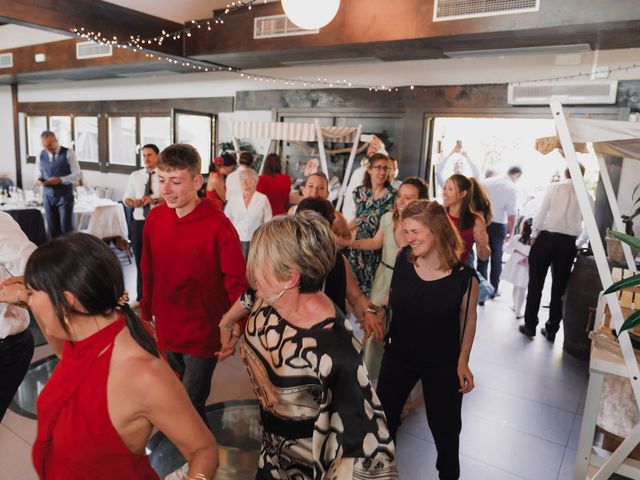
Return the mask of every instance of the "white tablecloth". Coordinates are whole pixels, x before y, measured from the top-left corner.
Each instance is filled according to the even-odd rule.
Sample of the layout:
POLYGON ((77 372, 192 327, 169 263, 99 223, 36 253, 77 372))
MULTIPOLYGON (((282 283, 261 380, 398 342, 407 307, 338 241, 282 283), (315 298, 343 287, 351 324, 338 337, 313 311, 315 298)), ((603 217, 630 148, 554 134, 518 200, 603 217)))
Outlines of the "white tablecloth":
MULTIPOLYGON (((74 227, 76 231, 80 231, 91 234, 99 238, 119 237, 128 238, 128 230, 124 210, 120 204, 109 199, 99 198, 95 196, 87 195, 89 196, 80 196, 74 205, 74 227)), ((44 214, 44 207, 25 206, 24 202, 19 203, 6 198, 5 204, 0 207, 3 210, 8 210, 32 208, 38 208, 44 214)))

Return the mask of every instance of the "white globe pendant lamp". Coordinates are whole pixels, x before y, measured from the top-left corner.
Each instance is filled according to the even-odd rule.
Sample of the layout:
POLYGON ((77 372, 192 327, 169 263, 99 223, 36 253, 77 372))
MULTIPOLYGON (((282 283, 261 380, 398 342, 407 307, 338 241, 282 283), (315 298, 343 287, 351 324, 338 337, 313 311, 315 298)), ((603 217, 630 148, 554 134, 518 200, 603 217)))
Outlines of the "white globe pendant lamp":
POLYGON ((313 30, 323 27, 332 21, 338 11, 340 4, 340 0, 281 0, 284 11, 290 21, 302 29, 313 30))

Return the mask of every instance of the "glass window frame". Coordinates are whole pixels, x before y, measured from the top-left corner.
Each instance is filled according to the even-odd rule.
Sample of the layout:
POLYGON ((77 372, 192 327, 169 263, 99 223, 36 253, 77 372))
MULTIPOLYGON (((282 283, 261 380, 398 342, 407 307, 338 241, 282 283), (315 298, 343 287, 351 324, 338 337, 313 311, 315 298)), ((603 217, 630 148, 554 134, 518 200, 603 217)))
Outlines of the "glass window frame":
POLYGON ((206 166, 201 164, 201 174, 206 176, 208 173, 210 165, 214 160, 216 154, 218 141, 218 129, 219 121, 218 114, 199 111, 173 108, 171 111, 171 119, 172 143, 176 143, 177 135, 177 123, 176 119, 177 115, 191 115, 196 116, 209 117, 211 124, 211 141, 210 162, 206 166))

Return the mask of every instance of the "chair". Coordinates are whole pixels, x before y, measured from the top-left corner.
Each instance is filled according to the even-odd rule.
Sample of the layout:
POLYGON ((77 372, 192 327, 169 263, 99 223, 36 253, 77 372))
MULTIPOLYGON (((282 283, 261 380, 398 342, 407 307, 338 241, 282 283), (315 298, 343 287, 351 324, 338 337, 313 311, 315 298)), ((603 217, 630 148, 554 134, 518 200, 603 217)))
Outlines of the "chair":
POLYGON ((128 229, 124 211, 120 204, 115 204, 97 206, 90 219, 88 227, 82 231, 100 238, 108 244, 113 243, 115 247, 124 252, 127 256, 129 263, 132 263, 133 254, 128 236, 128 229))

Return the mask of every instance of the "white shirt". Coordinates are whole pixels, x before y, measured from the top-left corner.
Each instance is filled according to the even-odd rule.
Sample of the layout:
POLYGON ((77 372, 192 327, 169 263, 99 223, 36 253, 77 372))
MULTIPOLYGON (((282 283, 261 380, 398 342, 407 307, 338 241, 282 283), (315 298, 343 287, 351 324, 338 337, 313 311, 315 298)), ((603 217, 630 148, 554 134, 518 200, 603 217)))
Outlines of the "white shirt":
POLYGON ((235 197, 239 196, 242 197, 242 190, 240 182, 240 173, 241 171, 250 169, 250 167, 243 165, 239 165, 239 167, 228 175, 225 180, 226 194, 226 200, 229 201, 231 197, 235 197))
POLYGON ((351 175, 346 192, 342 208, 342 212, 345 219, 348 222, 355 218, 356 212, 356 206, 353 197, 353 193, 355 189, 363 184, 364 178, 367 168, 362 166, 354 170, 351 175))
MULTIPOLYGON (((551 184, 548 188, 539 209, 537 214, 533 217, 532 232, 532 238, 538 237, 541 231, 545 231, 564 234, 578 237, 582 231, 582 216, 577 197, 571 180, 568 179, 561 182, 551 184)), ((593 209, 593 200, 589 198, 592 207, 593 209)))
MULTIPOLYGON (((37 247, 30 241, 21 229, 18 223, 8 214, 4 212, 0 212, 0 263, 3 264, 11 275, 18 276, 23 274, 28 258, 37 247)), ((5 338, 8 336, 17 334, 27 329, 29 325, 29 316, 27 310, 16 306, 0 303, 0 338, 5 338)), ((0 280, 4 280, 3 276, 0 276, 0 280)))
POLYGON ((234 225, 242 242, 250 242, 253 234, 262 224, 268 221, 272 218, 272 210, 267 196, 257 191, 252 195, 248 208, 245 204, 242 194, 229 198, 224 210, 224 212, 234 225))
MULTIPOLYGON (((148 170, 145 168, 132 172, 129 176, 127 185, 123 197, 123 201, 126 205, 126 199, 141 199, 145 193, 145 188, 148 178, 148 170)), ((160 197, 157 169, 153 169, 154 173, 151 178, 151 186, 152 192, 151 197, 156 198, 160 197)), ((144 220, 144 216, 143 207, 138 207, 133 210, 133 218, 136 220, 144 220)), ((154 204, 149 206, 154 209, 154 204)))
MULTIPOLYGON (((67 152, 67 161, 69 165, 71 173, 68 175, 59 177, 62 184, 77 184, 80 180, 82 176, 81 170, 74 150, 68 149, 67 152)), ((43 176, 40 166, 40 156, 37 156, 35 164, 35 173, 34 180, 44 177, 43 176)), ((48 156, 50 163, 53 159, 53 154, 46 150, 44 150, 48 156)), ((58 155, 61 147, 59 146, 55 154, 58 155)))
POLYGON ((494 223, 506 224, 508 220, 508 216, 516 214, 517 204, 517 190, 514 183, 509 177, 501 176, 497 177, 491 177, 482 181, 481 185, 485 188, 490 199, 493 219, 494 223))

